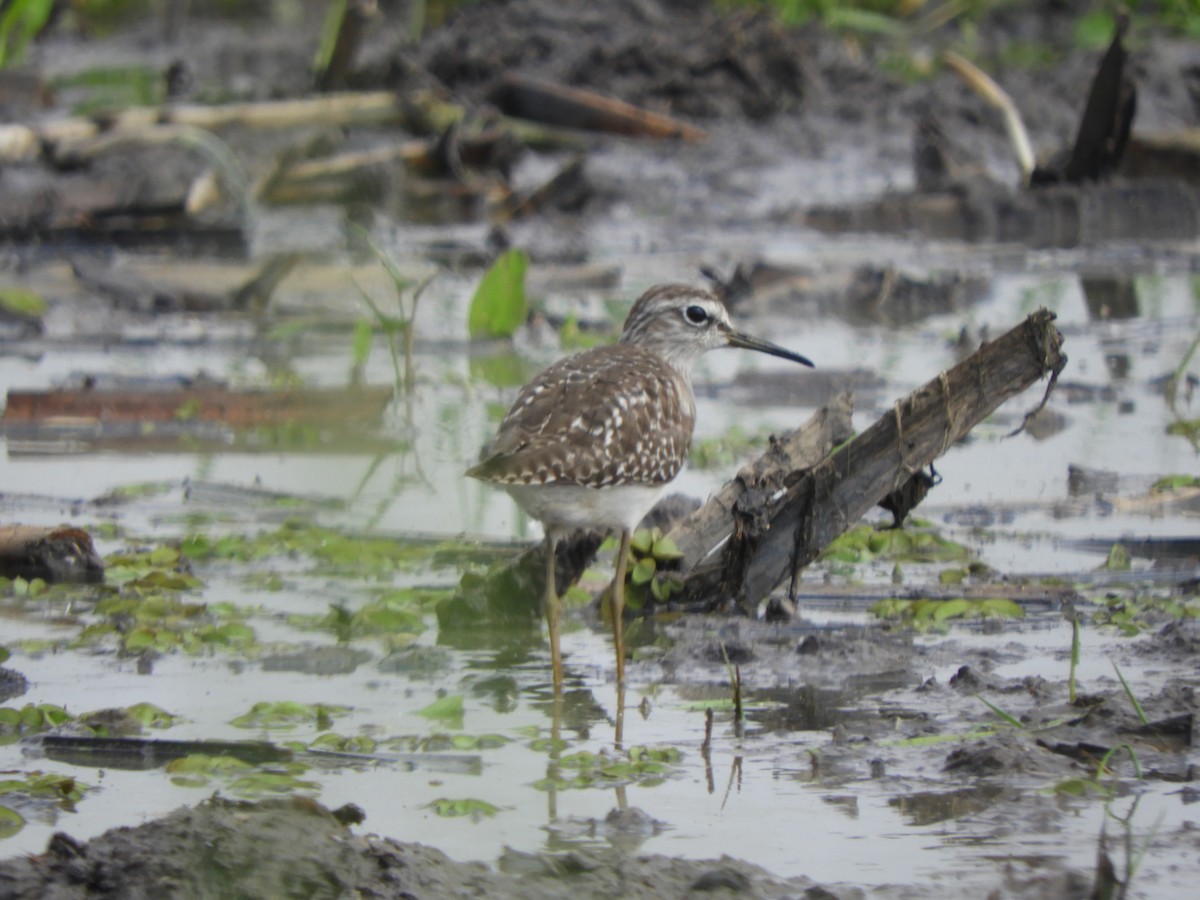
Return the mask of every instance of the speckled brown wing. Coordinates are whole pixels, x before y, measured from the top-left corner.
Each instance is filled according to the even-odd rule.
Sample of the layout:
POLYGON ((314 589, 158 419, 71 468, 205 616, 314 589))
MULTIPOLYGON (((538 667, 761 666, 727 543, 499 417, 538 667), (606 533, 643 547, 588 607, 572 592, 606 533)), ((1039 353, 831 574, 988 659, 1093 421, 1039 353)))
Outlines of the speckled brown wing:
POLYGON ((620 344, 585 351, 552 365, 522 389, 487 450, 485 459, 466 473, 472 477, 503 484, 571 484, 595 487, 625 484, 663 484, 674 478, 682 467, 689 449, 695 420, 695 403, 687 381, 656 354, 639 347, 620 344))

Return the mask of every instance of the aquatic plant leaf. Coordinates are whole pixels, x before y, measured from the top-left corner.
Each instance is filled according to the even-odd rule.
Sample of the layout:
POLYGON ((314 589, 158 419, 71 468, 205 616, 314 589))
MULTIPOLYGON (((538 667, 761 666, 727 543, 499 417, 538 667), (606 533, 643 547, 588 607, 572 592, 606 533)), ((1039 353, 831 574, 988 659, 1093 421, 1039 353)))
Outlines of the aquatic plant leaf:
POLYGON ((1025 618, 1025 608, 1009 598, 988 598, 975 601, 980 615, 984 617, 997 618, 1025 618))
POLYGON ((682 558, 684 554, 679 549, 677 544, 668 536, 662 535, 655 540, 651 553, 655 560, 662 562, 671 561, 682 558))
POLYGON ((129 715, 145 727, 156 728, 168 728, 180 721, 181 717, 176 716, 149 702, 142 702, 128 707, 126 711, 129 715))
POLYGON ((423 717, 444 722, 457 722, 460 728, 463 716, 463 695, 448 695, 438 699, 415 713, 423 717))
POLYGON ((1104 571, 1127 571, 1131 569, 1131 557, 1127 549, 1118 543, 1112 545, 1105 561, 1100 568, 1104 571))
POLYGON ((172 760, 164 767, 165 771, 171 774, 188 775, 218 775, 249 770, 253 768, 251 764, 231 756, 213 755, 197 753, 172 760))
POLYGON ((991 710, 995 714, 1008 724, 1019 729, 1023 729, 1024 725, 1019 719, 992 703, 980 695, 976 694, 974 695, 991 710))
POLYGON ((8 731, 22 733, 35 732, 59 726, 73 719, 64 708, 49 704, 27 704, 19 709, 11 707, 0 707, 0 733, 8 731))
POLYGON ((1162 477, 1155 481, 1149 490, 1153 493, 1166 492, 1183 489, 1200 487, 1200 476, 1177 474, 1162 477))
POLYGON ((967 599, 961 598, 957 598, 944 601, 937 604, 932 614, 934 621, 940 621, 961 616, 967 613, 971 607, 971 603, 967 599))
POLYGON ((656 565, 655 560, 651 557, 646 557, 638 560, 630 572, 630 579, 633 584, 640 585, 647 583, 653 578, 656 570, 656 565))
POLYGON ((525 294, 525 275, 529 257, 522 250, 512 249, 500 255, 484 275, 471 301, 468 313, 468 332, 471 339, 485 338, 510 337, 525 320, 527 309, 525 294))
POLYGON ((363 735, 345 736, 330 732, 319 736, 306 747, 310 749, 319 750, 332 750, 337 752, 366 754, 375 752, 379 743, 369 736, 363 735))
POLYGON ((39 295, 31 291, 19 288, 5 288, 0 290, 0 310, 13 314, 34 318, 39 318, 45 314, 48 308, 47 302, 39 295))
POLYGON ((650 529, 638 529, 631 535, 630 542, 630 550, 638 556, 645 556, 649 554, 655 539, 654 530, 650 529))
POLYGON ((492 817, 499 811, 499 807, 485 801, 469 798, 453 800, 445 798, 440 798, 426 804, 426 808, 432 809, 436 815, 443 817, 469 817, 476 821, 483 817, 492 817))
POLYGON ((21 831, 25 824, 25 820, 17 811, 5 806, 0 806, 0 841, 14 835, 21 831))
POLYGON ((321 786, 316 782, 299 778, 293 774, 273 772, 259 772, 238 778, 229 785, 229 790, 236 794, 251 797, 267 794, 279 794, 297 791, 317 791, 321 786))
POLYGON ((341 705, 321 704, 309 705, 291 701, 270 702, 264 701, 254 704, 250 711, 232 720, 231 725, 242 728, 272 728, 287 729, 299 724, 311 722, 323 730, 322 725, 335 716, 349 712, 350 707, 341 705))

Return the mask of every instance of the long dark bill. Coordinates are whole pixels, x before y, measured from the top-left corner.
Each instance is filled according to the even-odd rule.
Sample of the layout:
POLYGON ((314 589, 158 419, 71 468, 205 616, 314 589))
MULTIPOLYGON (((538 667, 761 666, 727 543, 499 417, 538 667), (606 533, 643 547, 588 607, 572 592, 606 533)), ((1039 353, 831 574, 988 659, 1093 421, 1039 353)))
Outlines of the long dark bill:
POLYGON ((772 343, 738 331, 730 331, 727 336, 729 346, 757 351, 792 361, 810 367, 816 367, 809 359, 772 343))

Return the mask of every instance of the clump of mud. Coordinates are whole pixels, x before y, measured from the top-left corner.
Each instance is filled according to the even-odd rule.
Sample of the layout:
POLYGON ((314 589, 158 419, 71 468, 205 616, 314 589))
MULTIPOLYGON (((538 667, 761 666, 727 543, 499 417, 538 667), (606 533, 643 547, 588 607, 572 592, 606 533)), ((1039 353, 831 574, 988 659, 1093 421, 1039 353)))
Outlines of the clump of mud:
MULTIPOLYGON (((427 846, 353 834, 346 822, 356 822, 360 814, 353 806, 332 812, 314 801, 298 798, 245 803, 215 798, 135 828, 117 828, 83 845, 61 832, 52 838, 44 855, 0 862, 0 899, 37 898, 44 900, 97 897, 168 898, 250 898, 439 897, 486 896, 495 899, 551 900, 562 896, 648 898, 695 896, 777 898, 803 896, 836 896, 806 879, 778 880, 757 866, 729 858, 696 861, 654 856, 633 857, 617 849, 572 852, 565 855, 512 853, 502 858, 499 872, 481 863, 460 863, 427 846)), ((864 897, 860 890, 836 893, 843 898, 864 897)))

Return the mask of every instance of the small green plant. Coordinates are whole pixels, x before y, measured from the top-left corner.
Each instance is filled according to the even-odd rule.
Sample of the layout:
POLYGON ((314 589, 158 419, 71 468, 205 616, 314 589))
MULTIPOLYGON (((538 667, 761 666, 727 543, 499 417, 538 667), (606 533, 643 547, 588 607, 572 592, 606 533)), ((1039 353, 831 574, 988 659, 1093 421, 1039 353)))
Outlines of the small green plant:
POLYGON ((471 339, 511 337, 526 318, 527 308, 525 289, 525 275, 529 259, 523 250, 511 249, 500 255, 484 275, 472 298, 468 313, 468 332, 471 339))
POLYGON ((634 746, 626 754, 582 751, 562 756, 558 763, 561 773, 535 782, 534 787, 539 790, 561 790, 611 786, 632 783, 645 787, 659 784, 678 767, 682 758, 681 752, 673 747, 654 747, 634 746))
POLYGON ((0 14, 0 68, 6 68, 20 63, 29 44, 44 29, 55 6, 54 0, 10 0, 0 14))
POLYGON ((266 795, 297 792, 314 792, 320 789, 319 783, 300 779, 309 768, 301 763, 273 763, 269 766, 255 766, 231 756, 214 756, 203 754, 194 754, 169 762, 165 768, 173 783, 181 787, 206 788, 214 781, 223 782, 229 792, 239 796, 252 798, 266 795))
POLYGON ((463 726, 464 710, 464 699, 462 695, 448 695, 437 699, 414 714, 436 721, 449 728, 459 729, 463 726))
POLYGON ((1113 660, 1112 665, 1127 698, 1130 702, 1136 713, 1140 721, 1144 725, 1150 725, 1149 720, 1142 706, 1135 695, 1116 662, 1113 660))
MULTIPOLYGON (((966 560, 970 554, 965 546, 945 539, 924 527, 877 529, 867 522, 848 530, 828 545, 820 558, 837 563, 858 564, 881 560, 918 563, 957 562, 966 560)), ((919 526, 915 520, 912 525, 919 526)))
POLYGON ((1169 493, 1174 491, 1200 488, 1200 476, 1181 474, 1175 474, 1162 477, 1156 480, 1150 489, 1151 493, 1169 493))
POLYGON ((452 818, 467 817, 476 822, 483 818, 491 818, 499 811, 499 807, 482 800, 468 798, 453 800, 445 798, 438 798, 425 806, 434 811, 437 816, 452 818))
POLYGON ((637 530, 631 538, 627 580, 626 603, 633 610, 641 609, 649 596, 659 602, 666 602, 672 594, 682 589, 683 585, 682 579, 676 574, 662 569, 682 558, 682 554, 673 540, 663 534, 659 528, 637 530))
POLYGON ((289 624, 299 628, 331 631, 342 644, 362 637, 378 637, 393 645, 406 645, 424 630, 421 594, 434 593, 438 598, 445 596, 445 592, 426 592, 413 588, 401 588, 353 610, 341 604, 331 604, 329 612, 323 616, 292 615, 288 619, 289 624))
POLYGON ((352 381, 357 383, 369 356, 373 335, 376 329, 383 334, 390 354, 396 385, 410 394, 415 390, 415 319, 419 301, 436 276, 436 272, 419 281, 405 276, 391 257, 371 240, 364 230, 360 229, 370 248, 387 272, 394 288, 398 315, 387 315, 360 285, 356 285, 361 298, 373 316, 373 322, 362 321, 356 325, 353 346, 353 362, 352 381), (403 356, 403 372, 399 362, 403 356))
POLYGON ((0 780, 0 795, 23 795, 30 798, 50 800, 66 811, 73 810, 75 805, 90 788, 73 777, 51 773, 34 773, 22 778, 0 780))
POLYGON ((9 734, 24 735, 52 729, 72 720, 72 716, 63 708, 52 704, 27 704, 22 707, 0 707, 0 735, 9 734))
POLYGON ((1093 614, 1092 621, 1098 625, 1112 625, 1128 636, 1136 636, 1145 629, 1161 623, 1165 619, 1177 621, 1190 618, 1200 618, 1200 598, 1182 596, 1179 592, 1169 589, 1161 594, 1139 591, 1111 591, 1100 600, 1101 608, 1093 614))
POLYGON ((250 711, 232 720, 231 725, 242 728, 290 730, 301 724, 312 724, 320 731, 326 731, 331 727, 334 717, 344 715, 350 711, 350 707, 330 704, 306 704, 290 701, 268 702, 264 701, 254 704, 250 711))
POLYGON ((1068 616, 1071 625, 1072 635, 1070 654, 1068 685, 1068 700, 1073 705, 1077 700, 1077 671, 1081 656, 1081 642, 1080 619, 1079 615, 1074 609, 1073 605, 1064 607, 1064 614, 1068 616))
POLYGON ((888 598, 878 601, 869 608, 870 613, 882 619, 896 619, 917 629, 929 629, 942 627, 951 620, 978 618, 1001 618, 1018 619, 1024 617, 1025 611, 1021 605, 1008 598, 960 598, 946 599, 913 598, 888 598))

